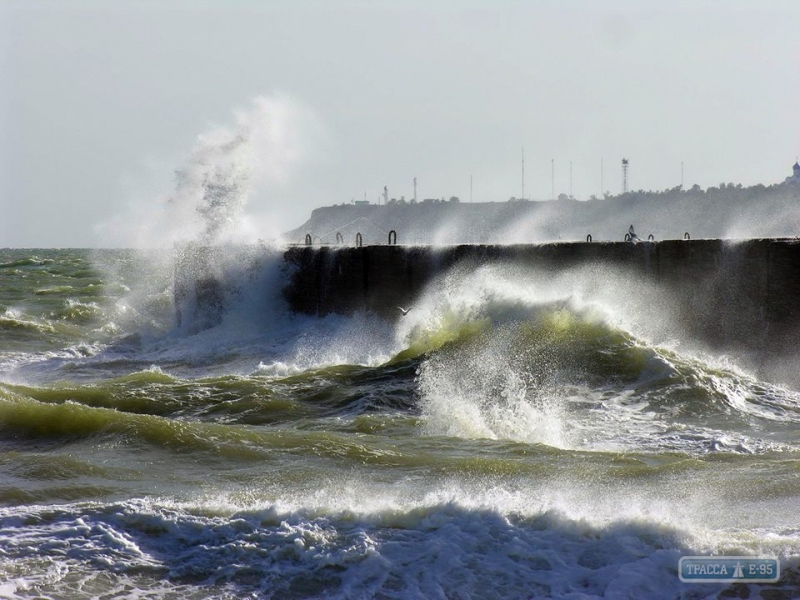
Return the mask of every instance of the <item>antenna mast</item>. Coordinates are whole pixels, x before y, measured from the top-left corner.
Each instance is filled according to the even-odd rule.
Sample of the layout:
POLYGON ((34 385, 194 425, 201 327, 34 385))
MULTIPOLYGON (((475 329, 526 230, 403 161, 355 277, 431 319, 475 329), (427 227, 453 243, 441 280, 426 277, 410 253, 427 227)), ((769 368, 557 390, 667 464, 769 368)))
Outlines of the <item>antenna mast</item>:
POLYGON ((622 193, 628 193, 628 169, 629 163, 628 159, 624 158, 622 160, 622 193))
POLYGON ((571 200, 573 197, 573 165, 571 160, 570 162, 570 193, 569 195, 571 200))

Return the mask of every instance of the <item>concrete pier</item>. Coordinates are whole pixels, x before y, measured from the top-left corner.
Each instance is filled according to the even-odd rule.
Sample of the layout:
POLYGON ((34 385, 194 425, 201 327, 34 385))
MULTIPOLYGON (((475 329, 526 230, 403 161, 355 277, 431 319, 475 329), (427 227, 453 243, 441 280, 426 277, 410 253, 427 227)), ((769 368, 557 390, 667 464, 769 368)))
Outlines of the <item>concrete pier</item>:
MULTIPOLYGON (((672 315, 676 315, 680 326, 712 349, 749 354, 761 361, 770 357, 796 355, 796 336, 800 334, 800 239, 759 239, 738 241, 707 239, 633 243, 619 242, 582 242, 518 245, 403 246, 327 247, 296 246, 286 249, 282 257, 289 276, 282 293, 293 312, 312 315, 347 314, 365 310, 391 320, 401 316, 396 307, 412 305, 429 282, 456 266, 468 268, 490 263, 502 263, 551 273, 575 267, 620 267, 670 298, 672 315)), ((219 318, 225 278, 217 270, 198 267, 196 261, 208 261, 208 252, 197 248, 183 264, 176 264, 175 302, 206 315, 204 326, 213 325, 219 318)))
POLYGON ((412 305, 429 281, 458 264, 481 265, 492 261, 552 271, 587 265, 618 266, 667 291, 677 304, 675 308, 684 326, 713 348, 773 353, 794 350, 796 334, 800 333, 800 241, 793 239, 765 239, 736 241, 710 239, 649 242, 558 243, 534 245, 471 245, 440 247, 369 246, 360 248, 310 247, 291 247, 284 254, 285 262, 293 267, 290 281, 283 293, 294 312, 323 316, 330 313, 348 314, 357 311, 369 311, 390 319, 398 318, 397 306, 412 305))

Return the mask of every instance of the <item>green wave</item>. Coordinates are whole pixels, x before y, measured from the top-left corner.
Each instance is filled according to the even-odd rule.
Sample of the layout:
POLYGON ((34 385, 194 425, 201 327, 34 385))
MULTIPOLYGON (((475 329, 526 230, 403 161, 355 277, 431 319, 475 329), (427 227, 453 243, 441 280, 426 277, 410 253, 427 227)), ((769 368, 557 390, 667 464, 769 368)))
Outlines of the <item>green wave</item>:
POLYGON ((0 263, 0 269, 11 269, 21 267, 33 266, 37 267, 51 264, 55 261, 51 259, 41 259, 36 256, 31 256, 9 261, 4 263, 0 263))
POLYGON ((24 397, 14 392, 0 388, 0 431, 3 435, 62 444, 67 440, 91 439, 95 445, 98 438, 107 438, 116 444, 153 446, 176 453, 203 453, 220 456, 227 460, 263 460, 276 453, 300 454, 304 456, 348 459, 360 463, 376 461, 391 464, 393 460, 386 461, 396 453, 390 449, 382 448, 368 443, 373 437, 291 429, 253 427, 213 422, 192 421, 146 414, 132 414, 106 408, 87 406, 70 401, 52 404, 24 397))
POLYGON ((415 359, 436 351, 445 346, 469 341, 478 335, 489 331, 492 326, 490 319, 482 318, 475 320, 465 320, 455 313, 447 312, 441 320, 437 329, 415 331, 409 346, 390 359, 387 364, 391 365, 410 359, 415 359))
POLYGON ((302 396, 303 390, 291 385, 287 390, 277 389, 267 382, 254 378, 230 376, 188 381, 177 379, 156 369, 151 369, 94 383, 82 384, 63 382, 44 387, 6 384, 0 385, 0 393, 4 390, 23 398, 28 398, 46 404, 72 403, 92 408, 105 408, 124 413, 214 421, 222 423, 271 424, 294 420, 311 414, 295 396, 302 396))
POLYGON ((76 303, 69 303, 64 307, 52 316, 57 319, 77 323, 86 323, 94 321, 104 316, 101 307, 92 304, 76 303))
POLYGON ((27 480, 48 482, 61 480, 69 481, 81 478, 108 478, 126 479, 115 476, 114 470, 69 455, 53 453, 23 452, 9 451, 11 452, 0 453, 0 470, 9 473, 15 477, 23 478, 27 480))
POLYGON ((445 349, 452 351, 476 345, 486 347, 495 344, 502 338, 503 353, 508 355, 509 362, 527 362, 534 371, 537 363, 541 365, 570 367, 583 377, 601 380, 612 378, 616 380, 633 381, 640 375, 653 355, 653 350, 641 344, 626 332, 611 327, 596 315, 572 311, 560 306, 532 307, 527 318, 495 322, 487 316, 468 321, 454 313, 447 314, 437 329, 414 332, 408 347, 393 357, 388 364, 435 353, 445 349))
POLYGON ((200 451, 225 455, 259 457, 263 458, 263 453, 257 449, 257 435, 246 429, 216 423, 194 422, 151 415, 126 413, 107 408, 91 407, 68 401, 56 404, 49 404, 7 393, 0 396, 0 431, 7 435, 21 436, 37 440, 52 440, 62 443, 66 439, 81 439, 100 436, 105 436, 126 444, 148 444, 178 452, 195 452, 200 451))
POLYGON ((56 333, 55 327, 51 324, 37 320, 27 319, 7 313, 0 316, 0 330, 11 331, 24 331, 40 333, 56 333))
POLYGON ((68 285, 57 285, 53 286, 48 287, 35 289, 33 292, 36 295, 58 295, 75 291, 74 286, 68 285))

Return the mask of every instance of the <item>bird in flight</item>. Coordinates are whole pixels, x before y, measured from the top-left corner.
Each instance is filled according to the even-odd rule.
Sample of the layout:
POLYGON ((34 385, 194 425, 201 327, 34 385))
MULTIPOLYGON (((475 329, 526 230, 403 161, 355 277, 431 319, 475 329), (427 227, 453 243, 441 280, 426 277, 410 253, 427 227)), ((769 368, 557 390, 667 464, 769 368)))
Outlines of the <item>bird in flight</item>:
POLYGON ((410 308, 406 309, 402 307, 398 306, 398 310, 400 310, 403 316, 407 315, 407 313, 412 309, 410 308))

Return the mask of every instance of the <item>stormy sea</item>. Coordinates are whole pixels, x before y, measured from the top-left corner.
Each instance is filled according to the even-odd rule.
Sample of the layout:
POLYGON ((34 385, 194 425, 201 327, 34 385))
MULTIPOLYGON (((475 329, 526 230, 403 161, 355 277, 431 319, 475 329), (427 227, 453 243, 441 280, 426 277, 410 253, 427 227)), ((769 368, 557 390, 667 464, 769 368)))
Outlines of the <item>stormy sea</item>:
POLYGON ((383 599, 800 598, 800 392, 757 376, 732 357, 691 347, 665 312, 627 301, 611 278, 588 292, 579 273, 553 280, 495 265, 443 273, 407 311, 391 322, 369 315, 315 317, 292 314, 281 292, 287 278, 280 248, 254 248, 252 267, 234 274, 221 312, 210 321, 189 310, 176 319, 172 251, 0 249, 0 599, 379 598, 383 599), (682 556, 777 556, 781 580, 769 583, 686 583, 678 575, 682 556))

